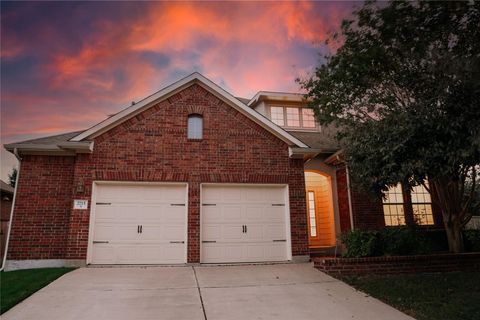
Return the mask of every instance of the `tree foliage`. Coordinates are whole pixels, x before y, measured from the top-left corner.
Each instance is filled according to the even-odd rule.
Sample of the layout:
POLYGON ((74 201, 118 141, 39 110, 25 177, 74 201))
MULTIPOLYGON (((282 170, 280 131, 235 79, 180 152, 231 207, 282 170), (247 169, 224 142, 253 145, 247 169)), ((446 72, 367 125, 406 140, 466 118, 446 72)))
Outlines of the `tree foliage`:
POLYGON ((9 185, 15 188, 17 175, 18 174, 18 170, 16 168, 12 168, 12 172, 9 174, 8 175, 9 181, 9 185))
POLYGON ((334 54, 326 57, 327 62, 317 67, 313 77, 299 81, 308 92, 307 96, 321 125, 335 123, 339 126, 339 137, 346 154, 346 158, 354 183, 378 195, 400 182, 409 187, 430 181, 426 186, 441 209, 447 232, 455 232, 449 236, 451 251, 461 251, 461 239, 454 240, 450 237, 461 237, 460 229, 479 208, 475 198, 478 194, 480 151, 480 8, 479 2, 418 2, 394 1, 380 6, 373 2, 367 2, 353 14, 353 19, 343 21, 340 33, 333 36, 330 41, 341 41, 342 45, 334 54))

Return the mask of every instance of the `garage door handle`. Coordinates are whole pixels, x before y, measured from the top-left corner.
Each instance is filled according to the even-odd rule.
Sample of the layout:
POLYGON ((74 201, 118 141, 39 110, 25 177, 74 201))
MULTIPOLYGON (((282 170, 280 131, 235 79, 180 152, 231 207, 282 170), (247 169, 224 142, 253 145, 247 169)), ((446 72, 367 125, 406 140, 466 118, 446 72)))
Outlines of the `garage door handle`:
POLYGON ((101 202, 96 202, 96 205, 111 205, 111 203, 101 202))
POLYGON ((286 242, 286 239, 281 239, 279 240, 273 240, 273 242, 286 242))
POLYGON ((202 243, 216 243, 216 241, 202 241, 202 243))
POLYGON ((202 206, 216 206, 216 204, 203 203, 202 206))
POLYGON ((109 243, 109 241, 95 241, 94 239, 93 243, 109 243))
POLYGON ((171 206, 185 206, 185 204, 177 204, 173 203, 175 204, 171 204, 171 206))
POLYGON ((285 206, 285 204, 272 204, 272 206, 285 206))
POLYGON ((184 243, 184 241, 170 241, 170 243, 184 243))

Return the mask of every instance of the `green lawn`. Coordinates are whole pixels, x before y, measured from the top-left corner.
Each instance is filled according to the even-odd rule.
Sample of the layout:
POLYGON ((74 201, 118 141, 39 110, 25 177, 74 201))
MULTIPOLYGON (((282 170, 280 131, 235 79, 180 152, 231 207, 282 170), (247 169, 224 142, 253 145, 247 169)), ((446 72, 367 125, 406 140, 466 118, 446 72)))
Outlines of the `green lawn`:
POLYGON ((456 320, 480 320, 480 272, 471 273, 465 272, 448 273, 376 276, 346 277, 341 279, 356 288, 372 296, 381 300, 419 320, 456 320))
POLYGON ((32 294, 61 276, 73 270, 73 268, 46 268, 42 269, 33 269, 4 272, 0 272, 0 314, 5 312, 32 294))

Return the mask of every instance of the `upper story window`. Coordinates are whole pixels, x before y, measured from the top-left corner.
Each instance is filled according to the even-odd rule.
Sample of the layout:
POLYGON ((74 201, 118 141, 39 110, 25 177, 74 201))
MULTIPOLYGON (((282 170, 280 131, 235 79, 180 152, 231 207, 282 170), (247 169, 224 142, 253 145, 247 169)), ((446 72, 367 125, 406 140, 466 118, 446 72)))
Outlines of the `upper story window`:
POLYGON ((278 125, 283 127, 300 129, 304 128, 309 130, 317 128, 313 110, 309 108, 299 107, 292 107, 274 106, 270 106, 270 117, 271 121, 278 125))
POLYGON ((313 109, 307 108, 302 108, 302 126, 306 128, 315 128, 316 126, 315 120, 314 113, 313 109))
POLYGON ((202 139, 203 137, 203 118, 201 115, 197 114, 191 114, 188 116, 187 135, 188 139, 202 139))
POLYGON ((280 126, 285 126, 284 112, 284 108, 282 107, 271 107, 271 121, 280 126))
POLYGON ((299 114, 300 109, 296 107, 288 107, 286 108, 287 122, 287 126, 290 127, 300 127, 300 112, 299 114))

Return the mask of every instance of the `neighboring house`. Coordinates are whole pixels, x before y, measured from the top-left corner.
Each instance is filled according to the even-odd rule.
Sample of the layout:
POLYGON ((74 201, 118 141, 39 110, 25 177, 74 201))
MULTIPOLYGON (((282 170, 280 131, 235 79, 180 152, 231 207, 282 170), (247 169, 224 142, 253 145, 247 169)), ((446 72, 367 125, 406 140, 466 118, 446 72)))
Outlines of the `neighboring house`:
MULTIPOLYGON (((332 128, 321 127, 316 123, 311 109, 306 108, 302 95, 285 93, 260 92, 251 99, 236 98, 200 74, 193 73, 86 130, 5 145, 6 149, 21 158, 17 191, 6 265, 8 269, 48 266, 98 264, 141 264, 218 263, 306 260, 311 250, 335 247, 339 233, 355 228, 378 228, 401 222, 401 218, 416 208, 411 195, 392 194, 389 202, 384 205, 370 201, 367 196, 348 190, 349 180, 332 128)), ((432 209, 426 198, 422 198, 422 208, 432 209)))
POLYGON ((12 203, 13 199, 14 192, 14 188, 8 184, 1 180, 0 181, 0 205, 1 203, 0 210, 0 249, 1 257, 3 257, 8 230, 9 223, 12 203))

